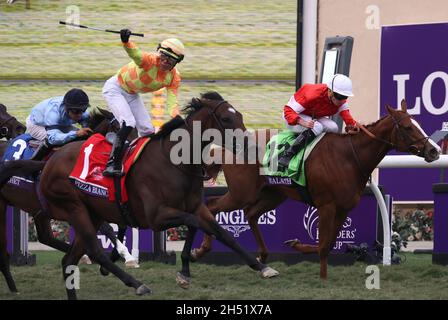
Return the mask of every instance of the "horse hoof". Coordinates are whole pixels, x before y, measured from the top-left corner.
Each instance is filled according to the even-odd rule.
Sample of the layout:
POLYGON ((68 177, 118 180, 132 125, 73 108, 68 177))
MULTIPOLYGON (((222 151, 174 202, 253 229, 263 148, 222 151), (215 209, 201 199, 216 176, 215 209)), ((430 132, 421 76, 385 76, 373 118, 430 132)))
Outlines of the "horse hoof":
POLYGON ((148 287, 145 285, 143 284, 136 289, 136 294, 140 296, 145 295, 152 294, 152 290, 148 287))
POLYGON ((125 262, 125 267, 128 268, 138 268, 140 267, 137 261, 138 260, 129 260, 125 262))
POLYGON ((274 269, 270 267, 264 267, 260 272, 262 277, 265 278, 271 278, 279 275, 279 272, 274 269))
POLYGON ((92 262, 88 256, 87 255, 83 255, 80 259, 78 263, 79 264, 84 264, 91 265, 92 263, 92 262))
POLYGON ((102 276, 107 276, 109 275, 109 271, 104 268, 103 268, 101 265, 99 270, 102 276))
POLYGON ((290 246, 290 247, 294 247, 296 244, 300 244, 300 239, 299 241, 296 237, 296 239, 292 239, 284 241, 284 244, 290 246))
POLYGON ((192 249, 190 252, 190 261, 192 262, 196 262, 198 260, 198 256, 197 253, 198 249, 194 248, 196 249, 192 249))
POLYGON ((179 272, 177 272, 176 277, 176 281, 179 286, 184 289, 188 289, 190 284, 190 279, 192 278, 183 275, 179 272))

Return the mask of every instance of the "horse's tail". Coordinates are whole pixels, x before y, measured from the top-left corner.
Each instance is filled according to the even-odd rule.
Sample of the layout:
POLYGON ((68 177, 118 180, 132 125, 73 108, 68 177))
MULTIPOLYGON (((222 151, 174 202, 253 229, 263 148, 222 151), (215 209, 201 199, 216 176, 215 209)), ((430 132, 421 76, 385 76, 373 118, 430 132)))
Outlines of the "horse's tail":
POLYGON ((13 161, 5 161, 0 163, 0 187, 1 189, 9 180, 12 176, 26 176, 41 170, 45 167, 45 161, 23 160, 15 160, 13 161))

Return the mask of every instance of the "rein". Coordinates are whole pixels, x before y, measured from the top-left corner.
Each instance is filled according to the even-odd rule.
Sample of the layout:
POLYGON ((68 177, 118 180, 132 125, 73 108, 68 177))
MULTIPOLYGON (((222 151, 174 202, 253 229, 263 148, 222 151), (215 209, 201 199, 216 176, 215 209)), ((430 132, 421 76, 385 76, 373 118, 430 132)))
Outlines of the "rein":
MULTIPOLYGON (((424 150, 424 147, 428 141, 430 137, 425 137, 411 142, 407 147, 408 151, 416 155, 421 155, 424 150), (420 150, 413 145, 416 143, 421 141, 426 140, 423 146, 420 150), (411 152, 415 150, 418 152, 411 152)), ((367 129, 364 125, 356 123, 356 126, 369 137, 372 139, 387 145, 391 148, 398 150, 397 144, 379 137, 378 137, 367 129)), ((354 147, 352 139, 352 135, 350 134, 349 140, 351 148, 353 152, 355 160, 359 168, 361 173, 364 178, 371 179, 371 175, 366 175, 362 167, 361 163, 354 147)), ((401 121, 411 116, 408 114, 397 121, 392 115, 390 115, 394 123, 394 128, 397 128, 397 130, 400 135, 401 140, 405 142, 410 139, 400 130, 401 125, 400 124, 401 121)))
MULTIPOLYGON (((206 174, 206 169, 204 169, 204 165, 202 163, 200 164, 201 168, 201 174, 194 172, 189 171, 178 165, 174 165, 171 161, 168 156, 164 151, 163 145, 164 137, 160 137, 160 145, 161 151, 166 160, 183 173, 187 175, 200 178, 205 181, 209 180, 211 177, 206 174)), ((208 108, 208 114, 213 117, 219 128, 224 132, 224 127, 221 122, 216 115, 216 112, 220 106, 227 102, 226 100, 222 100, 213 107, 213 109, 208 108)), ((192 137, 192 133, 190 131, 191 127, 188 123, 188 116, 187 119, 184 119, 185 126, 190 133, 190 137, 192 137)))

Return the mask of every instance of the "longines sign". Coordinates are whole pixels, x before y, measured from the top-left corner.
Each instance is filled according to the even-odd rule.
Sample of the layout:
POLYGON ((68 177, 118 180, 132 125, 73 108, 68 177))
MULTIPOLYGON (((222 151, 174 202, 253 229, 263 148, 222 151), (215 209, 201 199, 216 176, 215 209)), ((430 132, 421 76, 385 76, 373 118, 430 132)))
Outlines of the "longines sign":
MULTIPOLYGON (((399 106, 401 99, 405 98, 408 105, 408 112, 419 122, 429 137, 437 130, 442 130, 442 123, 448 119, 448 42, 443 40, 448 38, 448 23, 434 23, 430 24, 387 26, 382 27, 381 40, 380 87, 380 116, 387 115, 385 104, 399 106)), ((440 180, 440 169, 380 169, 380 184, 398 201, 433 200, 432 185, 440 180)))

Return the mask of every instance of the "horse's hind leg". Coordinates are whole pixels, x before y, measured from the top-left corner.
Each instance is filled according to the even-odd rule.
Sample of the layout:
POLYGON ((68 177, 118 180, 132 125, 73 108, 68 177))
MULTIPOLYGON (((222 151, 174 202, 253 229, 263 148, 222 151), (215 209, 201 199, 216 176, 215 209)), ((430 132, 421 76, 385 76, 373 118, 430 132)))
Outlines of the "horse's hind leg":
POLYGON ((51 226, 50 218, 46 215, 41 212, 34 216, 34 220, 36 228, 38 238, 39 242, 66 253, 70 249, 70 245, 62 241, 55 238, 52 231, 51 226))
MULTIPOLYGON (((66 207, 62 208, 53 205, 56 202, 49 203, 52 205, 51 212, 56 214, 54 216, 69 216, 70 224, 74 227, 76 236, 80 238, 83 244, 82 248, 75 248, 70 251, 64 261, 64 267, 74 263, 76 257, 80 258, 79 254, 83 253, 85 249, 89 257, 119 278, 126 286, 133 287, 136 291, 136 295, 141 295, 151 293, 151 290, 142 283, 121 269, 110 260, 98 243, 96 234, 97 230, 94 226, 86 209, 81 203, 74 201, 69 202, 59 202, 66 207), (66 211, 64 213, 60 212, 62 210, 66 211)), ((63 272, 65 272, 65 267, 63 272)))
POLYGON ((11 292, 18 292, 15 282, 10 271, 9 259, 9 255, 7 251, 6 223, 6 203, 0 198, 0 269, 6 280, 8 287, 11 292))

